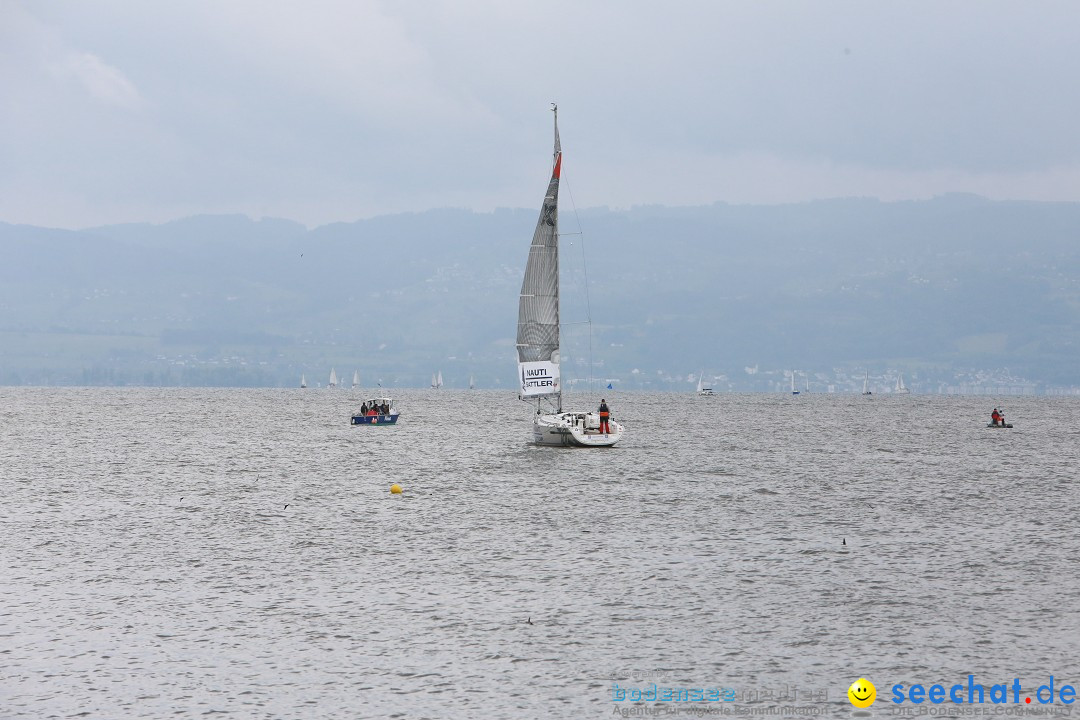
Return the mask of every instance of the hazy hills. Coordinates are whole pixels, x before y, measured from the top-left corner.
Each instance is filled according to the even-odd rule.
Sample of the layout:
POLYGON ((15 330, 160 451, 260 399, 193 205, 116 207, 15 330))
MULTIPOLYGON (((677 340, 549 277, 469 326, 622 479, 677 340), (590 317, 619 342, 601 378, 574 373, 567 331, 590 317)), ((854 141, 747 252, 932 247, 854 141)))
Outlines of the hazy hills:
MULTIPOLYGON (((764 373, 789 367, 830 378, 904 370, 913 389, 930 390, 980 368, 1045 385, 1080 385, 1080 204, 997 202, 957 194, 920 202, 885 203, 861 198, 778 206, 639 207, 627 210, 594 209, 562 214, 566 375, 585 378, 588 342, 580 322, 587 316, 583 287, 582 239, 589 278, 595 374, 625 387, 687 389, 687 375, 703 369, 725 388, 773 390, 780 377, 764 373)), ((193 217, 161 225, 123 225, 68 231, 0 224, 0 384, 124 384, 295 385, 303 371, 311 383, 324 382, 332 365, 346 381, 359 368, 363 385, 423 386, 440 369, 451 386, 463 387, 471 374, 482 387, 513 387, 517 294, 537 210, 501 210, 489 214, 442 210, 308 228, 289 221, 231 216, 193 217)))

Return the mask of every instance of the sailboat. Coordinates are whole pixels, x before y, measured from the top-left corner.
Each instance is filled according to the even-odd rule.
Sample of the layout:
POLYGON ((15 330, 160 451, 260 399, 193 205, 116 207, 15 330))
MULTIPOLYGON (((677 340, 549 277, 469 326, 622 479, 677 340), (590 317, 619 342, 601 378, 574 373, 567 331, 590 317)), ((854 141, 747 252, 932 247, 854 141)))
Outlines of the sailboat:
POLYGON ((533 424, 534 440, 539 445, 591 447, 613 446, 623 437, 625 427, 611 420, 609 433, 600 433, 600 413, 593 411, 567 411, 563 410, 560 371, 559 270, 558 195, 561 172, 562 153, 557 121, 557 106, 553 106, 554 132, 553 168, 532 239, 519 298, 519 315, 517 329, 518 373, 520 380, 519 400, 527 401, 536 400, 537 406, 533 424))
POLYGON ((300 388, 302 389, 307 388, 306 378, 305 377, 303 373, 301 379, 300 384, 300 388))
POLYGON ((893 393, 900 394, 909 394, 910 392, 906 387, 903 381, 902 373, 899 373, 897 379, 896 386, 893 393))
POLYGON ((431 387, 433 389, 440 389, 443 385, 443 379, 440 371, 436 374, 432 374, 431 387))
POLYGON ((354 370, 354 374, 352 382, 352 388, 356 388, 359 387, 360 383, 358 370, 354 370))
POLYGON ((703 372, 699 373, 699 377, 697 385, 697 394, 700 396, 713 396, 714 394, 713 390, 709 387, 705 387, 703 384, 703 372))
POLYGON ((872 395, 868 388, 868 369, 864 373, 864 383, 862 395, 867 396, 872 395))
POLYGON ((791 395, 799 395, 800 391, 795 388, 795 371, 791 371, 791 395))
POLYGON ((328 386, 330 388, 334 388, 338 385, 338 380, 336 374, 336 369, 332 368, 330 375, 328 386))
POLYGON ((470 375, 469 381, 469 385, 468 386, 470 390, 475 389, 474 375, 470 375))

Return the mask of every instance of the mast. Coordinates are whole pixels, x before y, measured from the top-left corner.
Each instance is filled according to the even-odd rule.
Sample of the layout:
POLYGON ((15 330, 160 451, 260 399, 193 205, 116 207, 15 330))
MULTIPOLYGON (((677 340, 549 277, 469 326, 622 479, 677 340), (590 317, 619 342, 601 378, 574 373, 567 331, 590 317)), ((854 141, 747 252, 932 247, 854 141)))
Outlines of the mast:
MULTIPOLYGON (((558 359, 560 354, 559 349, 561 345, 561 326, 558 321, 561 314, 560 281, 559 253, 558 198, 557 185, 554 200, 555 200, 554 223, 554 267, 557 345, 554 358, 558 359)), ((554 137, 553 160, 553 177, 557 184, 561 177, 561 144, 558 127, 558 108, 556 103, 552 103, 554 137)), ((561 385, 557 386, 556 398, 557 412, 563 412, 561 385)))

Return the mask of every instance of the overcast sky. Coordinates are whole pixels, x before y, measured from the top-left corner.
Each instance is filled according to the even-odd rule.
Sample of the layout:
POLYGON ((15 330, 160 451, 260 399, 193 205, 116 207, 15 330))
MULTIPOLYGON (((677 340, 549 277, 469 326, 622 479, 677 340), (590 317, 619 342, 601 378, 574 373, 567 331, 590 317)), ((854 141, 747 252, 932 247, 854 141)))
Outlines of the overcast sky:
POLYGON ((311 226, 396 212, 439 208, 536 207, 546 186, 551 144, 551 101, 559 102, 566 178, 577 207, 781 202, 844 196, 922 198, 957 190, 1001 198, 1080 201, 1080 3, 971 1, 841 2, 504 0, 358 1, 186 0, 173 2, 0 0, 0 221, 72 228, 119 222, 162 222, 198 213, 230 213, 291 218, 311 226))

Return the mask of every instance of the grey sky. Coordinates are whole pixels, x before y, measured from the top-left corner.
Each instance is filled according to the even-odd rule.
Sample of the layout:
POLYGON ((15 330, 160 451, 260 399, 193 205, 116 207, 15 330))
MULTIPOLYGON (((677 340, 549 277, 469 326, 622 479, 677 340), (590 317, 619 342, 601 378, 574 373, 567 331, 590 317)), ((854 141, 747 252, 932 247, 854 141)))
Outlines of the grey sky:
POLYGON ((389 2, 236 0, 153 2, 60 0, 46 3, 0 0, 0 221, 67 227, 134 221, 160 222, 202 212, 288 217, 311 225, 435 207, 533 207, 545 185, 550 145, 550 101, 558 101, 570 191, 577 206, 730 202, 762 203, 857 195, 901 200, 961 190, 1002 198, 1080 201, 1079 4, 1072 2, 818 2, 472 1, 389 2))

